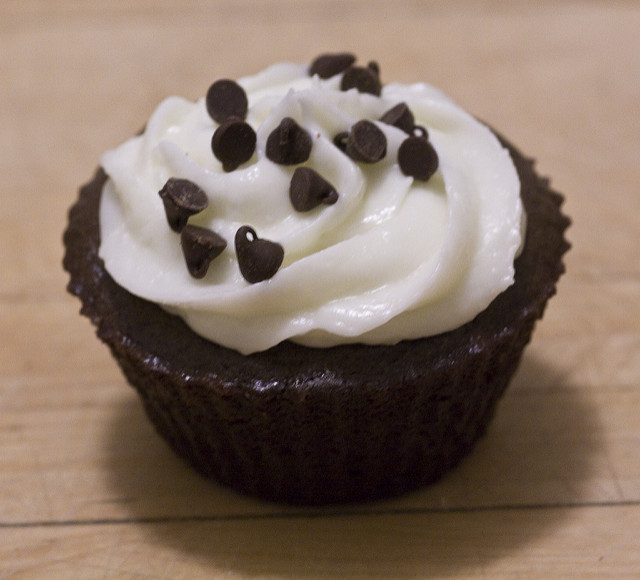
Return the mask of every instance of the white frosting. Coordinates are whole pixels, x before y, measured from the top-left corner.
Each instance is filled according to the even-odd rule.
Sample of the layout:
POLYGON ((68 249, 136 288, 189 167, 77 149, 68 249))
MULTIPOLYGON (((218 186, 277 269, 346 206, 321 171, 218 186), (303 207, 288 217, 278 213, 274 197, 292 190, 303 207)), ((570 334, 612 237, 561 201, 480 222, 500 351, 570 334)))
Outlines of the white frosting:
POLYGON ((307 66, 280 63, 253 77, 238 80, 249 96, 248 121, 257 132, 257 149, 251 160, 228 174, 211 152, 211 137, 217 124, 208 116, 203 98, 194 103, 174 96, 165 100, 153 114, 143 134, 104 154, 101 163, 110 178, 104 188, 100 213, 101 241, 100 254, 110 275, 124 288, 181 316, 194 331, 219 344, 247 353, 264 350, 286 339, 317 347, 354 342, 385 344, 442 333, 470 321, 514 281, 514 259, 521 244, 524 219, 517 173, 508 153, 488 129, 428 84, 386 84, 380 97, 339 89, 340 76, 325 80, 307 76, 307 66), (334 136, 362 119, 376 120, 398 102, 407 102, 418 124, 426 128, 439 157, 439 171, 426 183, 404 176, 397 163, 397 151, 406 134, 392 126, 375 121, 387 138, 387 156, 371 166, 354 162, 333 144, 334 136), (229 242, 201 281, 189 276, 178 235, 169 228, 159 191, 170 177, 189 178, 208 195, 209 207, 188 222, 213 229, 229 242), (265 157, 266 138, 285 116, 293 117, 314 138, 309 164, 334 185, 340 195, 337 203, 300 214, 293 209, 287 192, 294 167, 276 165, 265 157), (286 252, 281 269, 270 280, 250 285, 239 273, 233 240, 239 226, 252 225, 259 237, 279 242, 286 252))

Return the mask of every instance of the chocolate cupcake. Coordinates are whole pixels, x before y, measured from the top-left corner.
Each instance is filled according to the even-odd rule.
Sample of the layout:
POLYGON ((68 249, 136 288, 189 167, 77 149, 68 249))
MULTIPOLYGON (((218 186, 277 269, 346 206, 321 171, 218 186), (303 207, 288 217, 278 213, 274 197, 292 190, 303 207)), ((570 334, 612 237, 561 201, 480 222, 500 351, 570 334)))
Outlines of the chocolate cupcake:
POLYGON ((200 472, 238 490, 272 500, 308 504, 371 500, 396 495, 436 480, 467 455, 486 428, 562 272, 569 220, 559 211, 563 198, 536 174, 532 162, 429 85, 381 85, 378 65, 357 66, 355 56, 323 55, 309 66, 277 65, 255 77, 214 82, 206 97, 195 103, 173 98, 163 102, 143 133, 103 157, 101 167, 69 212, 64 267, 70 274, 69 291, 82 300, 82 313, 90 318, 143 403, 159 433, 200 472))

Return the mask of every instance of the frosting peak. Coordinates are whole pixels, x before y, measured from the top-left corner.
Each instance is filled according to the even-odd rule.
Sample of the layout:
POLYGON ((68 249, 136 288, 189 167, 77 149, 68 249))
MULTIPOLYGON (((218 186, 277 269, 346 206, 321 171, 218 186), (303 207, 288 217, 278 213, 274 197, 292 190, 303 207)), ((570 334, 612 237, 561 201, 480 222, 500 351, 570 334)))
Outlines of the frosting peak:
MULTIPOLYGON (((212 152, 212 137, 227 121, 214 121, 206 97, 194 102, 173 96, 162 102, 149 120, 145 132, 103 155, 102 166, 110 177, 103 191, 100 216, 101 255, 110 274, 122 287, 181 316, 194 331, 213 341, 245 353, 263 350, 288 339, 315 347, 353 342, 389 344, 448 331, 472 319, 513 282, 513 262, 522 240, 523 213, 518 176, 508 154, 491 131, 430 85, 382 85, 380 95, 340 86, 347 72, 334 73, 336 62, 324 62, 312 76, 305 65, 281 64, 236 82, 247 97, 245 117, 231 116, 255 133, 255 147, 232 170, 212 152), (168 225, 167 194, 159 195, 170 179, 184 180, 207 197, 187 213, 190 241, 201 240, 199 227, 210 231, 221 239, 202 277, 190 275, 180 234, 168 225), (246 277, 245 251, 234 244, 242 227, 251 254, 259 244, 283 254, 274 274, 253 280, 246 277), (384 154, 371 159, 356 156, 352 151, 361 145, 353 128, 362 121, 379 146, 384 139, 384 154), (304 144, 304 156, 283 152, 284 142, 295 133, 304 144), (407 136, 407 113, 421 131, 407 136), (432 156, 429 172, 417 156, 432 156)), ((367 84, 379 71, 371 64, 361 75, 367 84)), ((213 109, 239 109, 228 100, 213 109)), ((237 94, 236 83, 227 80, 224 88, 237 94)), ((172 195, 183 204, 186 192, 172 195)), ((345 67, 356 68, 343 54, 345 67)), ((367 139, 365 157, 374 146, 367 139)))

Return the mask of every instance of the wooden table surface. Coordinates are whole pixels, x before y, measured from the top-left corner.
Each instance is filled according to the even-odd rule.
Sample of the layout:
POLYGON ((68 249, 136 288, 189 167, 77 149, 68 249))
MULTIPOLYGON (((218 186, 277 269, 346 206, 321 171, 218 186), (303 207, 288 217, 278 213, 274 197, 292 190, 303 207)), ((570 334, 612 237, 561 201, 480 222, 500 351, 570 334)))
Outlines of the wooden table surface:
POLYGON ((640 186, 640 4, 634 0, 513 1, 289 0, 155 1, 3 0, 0 6, 0 502, 0 578, 475 578, 640 578, 640 186), (278 60, 307 61, 322 51, 346 49, 381 63, 384 80, 432 82, 538 159, 538 166, 567 197, 566 209, 573 219, 568 269, 488 433, 471 457, 440 483, 396 500, 337 508, 299 509, 251 500, 200 478, 170 452, 145 419, 139 403, 64 285, 61 234, 78 186, 90 177, 102 152, 137 132, 160 99, 174 93, 195 99, 218 77, 249 75, 278 60))

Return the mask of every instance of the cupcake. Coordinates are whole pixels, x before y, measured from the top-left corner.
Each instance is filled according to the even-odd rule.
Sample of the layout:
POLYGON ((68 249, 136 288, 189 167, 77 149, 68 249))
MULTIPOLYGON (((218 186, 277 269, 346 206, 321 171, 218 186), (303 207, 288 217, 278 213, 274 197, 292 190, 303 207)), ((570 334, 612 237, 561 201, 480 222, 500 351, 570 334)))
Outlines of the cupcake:
POLYGON ((154 111, 143 132, 103 155, 100 166, 71 209, 64 239, 69 286, 139 396, 151 421, 174 450, 205 475, 245 493, 284 503, 318 504, 371 500, 399 494, 435 481, 467 455, 486 428, 564 268, 561 258, 569 247, 563 235, 570 221, 561 213, 562 198, 514 146, 428 84, 383 84, 378 63, 360 64, 352 54, 324 54, 308 64, 279 63, 252 77, 216 80, 199 101, 170 97, 154 111))

